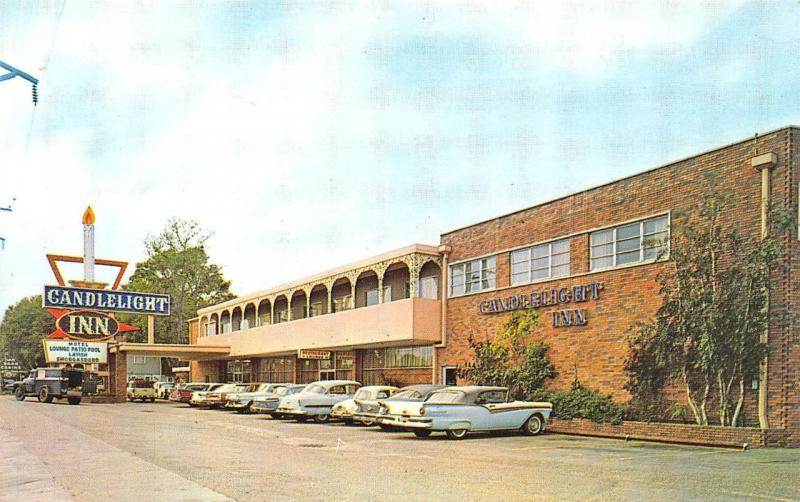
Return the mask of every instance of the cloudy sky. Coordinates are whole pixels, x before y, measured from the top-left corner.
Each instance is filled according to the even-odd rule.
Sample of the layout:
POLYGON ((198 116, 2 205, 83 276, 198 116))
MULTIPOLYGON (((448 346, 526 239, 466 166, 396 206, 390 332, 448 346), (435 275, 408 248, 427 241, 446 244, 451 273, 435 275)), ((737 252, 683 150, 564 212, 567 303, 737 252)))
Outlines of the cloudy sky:
MULTIPOLYGON (((44 253, 82 254, 81 214, 88 203, 96 209, 97 256, 134 262, 144 258, 143 238, 160 230, 171 216, 195 220, 214 234, 208 250, 240 295, 415 242, 437 244, 441 232, 605 182, 717 146, 800 121, 800 3, 796 0, 752 2, 678 1, 563 2, 433 1, 376 2, 160 1, 129 0, 109 2, 1 0, 0 5, 0 59, 40 78, 38 108, 31 105, 30 85, 18 78, 0 83, 0 206, 13 205, 13 212, 0 212, 0 235, 7 239, 0 253, 0 310, 54 282, 44 253)), ((69 276, 79 278, 81 269, 70 269, 69 276)))

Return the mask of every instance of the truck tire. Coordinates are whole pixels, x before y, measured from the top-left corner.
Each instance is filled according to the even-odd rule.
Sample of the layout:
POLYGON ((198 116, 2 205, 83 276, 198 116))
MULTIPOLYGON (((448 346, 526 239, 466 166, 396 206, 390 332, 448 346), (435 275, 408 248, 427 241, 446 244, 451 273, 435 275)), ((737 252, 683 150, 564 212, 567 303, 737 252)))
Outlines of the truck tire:
POLYGON ((52 403, 54 397, 50 394, 48 386, 46 386, 46 385, 41 387, 40 392, 39 390, 38 398, 40 402, 48 403, 52 403))
POLYGON ((26 394, 21 386, 18 386, 15 390, 14 396, 17 401, 22 401, 26 398, 26 394))
POLYGON ((68 397, 68 401, 69 405, 79 405, 81 401, 81 398, 79 397, 68 397))

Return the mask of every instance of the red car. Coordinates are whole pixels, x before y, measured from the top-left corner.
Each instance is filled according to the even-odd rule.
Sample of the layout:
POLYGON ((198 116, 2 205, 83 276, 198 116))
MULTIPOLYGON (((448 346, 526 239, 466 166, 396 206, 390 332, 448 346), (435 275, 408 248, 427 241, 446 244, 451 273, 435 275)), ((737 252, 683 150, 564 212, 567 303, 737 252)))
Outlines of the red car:
POLYGON ((177 388, 172 391, 169 397, 169 400, 182 403, 186 403, 191 405, 190 401, 193 393, 197 391, 206 391, 218 384, 212 383, 190 383, 181 388, 177 388))

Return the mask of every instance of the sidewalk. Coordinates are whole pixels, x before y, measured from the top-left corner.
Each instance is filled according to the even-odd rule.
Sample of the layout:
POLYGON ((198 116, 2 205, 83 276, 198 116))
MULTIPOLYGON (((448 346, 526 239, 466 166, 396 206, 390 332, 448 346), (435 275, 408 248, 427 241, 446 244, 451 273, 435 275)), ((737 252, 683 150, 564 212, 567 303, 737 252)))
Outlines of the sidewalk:
POLYGON ((7 429, 0 427, 0 501, 72 501, 73 499, 65 489, 56 483, 53 477, 44 464, 34 455, 28 452, 23 443, 7 429))

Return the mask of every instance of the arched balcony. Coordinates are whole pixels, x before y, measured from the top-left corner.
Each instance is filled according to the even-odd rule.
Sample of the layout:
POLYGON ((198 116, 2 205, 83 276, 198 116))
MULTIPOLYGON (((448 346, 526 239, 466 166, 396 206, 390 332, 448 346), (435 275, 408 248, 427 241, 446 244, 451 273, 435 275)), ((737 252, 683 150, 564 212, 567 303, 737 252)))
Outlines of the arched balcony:
POLYGON ((421 267, 419 274, 419 280, 418 284, 419 290, 419 297, 433 299, 441 299, 441 269, 439 265, 432 261, 428 261, 421 267))
POLYGON ((272 324, 272 317, 271 304, 268 299, 264 299, 259 302, 257 310, 257 317, 259 326, 272 324))
POLYGON ((285 295, 280 295, 274 299, 274 310, 273 323, 276 324, 289 321, 289 306, 287 298, 285 295))
POLYGON ((215 335, 220 333, 219 328, 219 319, 217 313, 213 313, 210 317, 207 332, 208 335, 215 335))
POLYGON ((226 310, 227 311, 223 311, 220 317, 220 328, 219 333, 227 333, 231 332, 231 317, 230 312, 226 310))
POLYGON ((297 290, 292 295, 291 299, 290 320, 294 320, 306 318, 308 313, 307 310, 307 297, 305 291, 301 290, 297 290))
POLYGON ((382 290, 381 295, 382 303, 387 303, 411 297, 410 290, 410 275, 408 266, 403 262, 396 262, 389 266, 384 273, 382 283, 382 290))
POLYGON ((202 316, 200 319, 198 337, 203 336, 207 336, 209 335, 208 330, 209 320, 207 316, 202 316))
POLYGON ((310 304, 309 317, 312 317, 327 314, 329 309, 328 291, 326 286, 322 284, 318 284, 313 287, 310 293, 309 306, 310 304))
POLYGON ((356 281, 355 292, 355 308, 361 308, 367 306, 375 305, 379 303, 378 278, 376 272, 370 270, 361 273, 356 281))
POLYGON ((244 330, 256 327, 256 308, 253 303, 249 303, 245 306, 243 319, 241 329, 244 330))
POLYGON ((232 327, 231 331, 239 331, 241 328, 242 316, 242 312, 241 308, 237 306, 233 309, 232 318, 232 327))
POLYGON ((353 309, 352 294, 352 287, 350 281, 345 277, 341 277, 334 282, 331 288, 331 313, 353 309))

